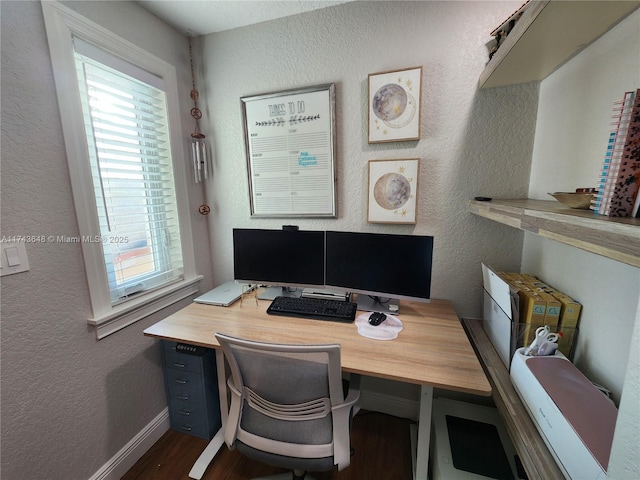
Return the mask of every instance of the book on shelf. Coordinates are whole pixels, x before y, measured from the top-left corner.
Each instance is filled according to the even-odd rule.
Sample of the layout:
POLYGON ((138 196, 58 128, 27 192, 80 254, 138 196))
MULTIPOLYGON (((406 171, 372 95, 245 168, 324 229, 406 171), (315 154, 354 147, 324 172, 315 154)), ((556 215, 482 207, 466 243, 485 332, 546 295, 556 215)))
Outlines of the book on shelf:
POLYGON ((598 183, 598 194, 592 204, 591 208, 600 214, 615 217, 637 216, 640 205, 639 193, 640 189, 640 89, 626 92, 622 100, 614 103, 613 130, 609 136, 605 157, 598 183))
POLYGON ((598 180, 597 187, 597 191, 598 193, 596 197, 592 202, 591 208, 602 215, 608 205, 607 197, 604 192, 608 190, 607 179, 609 175, 609 172, 612 168, 612 161, 614 146, 616 139, 616 131, 610 133, 601 174, 598 180))
POLYGON ((640 218, 640 192, 638 192, 635 199, 634 206, 632 212, 632 217, 640 218))
POLYGON ((609 213, 610 216, 620 217, 624 217, 632 215, 640 187, 640 89, 636 90, 632 108, 631 109, 623 147, 621 154, 619 172, 616 180, 609 213))
POLYGON ((610 134, 601 175, 598 181, 598 194, 592 208, 602 215, 609 215, 609 211, 611 204, 611 200, 620 168, 620 160, 624 146, 624 141, 629 124, 630 112, 635 92, 626 92, 622 101, 615 102, 613 106, 612 124, 614 128, 610 134))

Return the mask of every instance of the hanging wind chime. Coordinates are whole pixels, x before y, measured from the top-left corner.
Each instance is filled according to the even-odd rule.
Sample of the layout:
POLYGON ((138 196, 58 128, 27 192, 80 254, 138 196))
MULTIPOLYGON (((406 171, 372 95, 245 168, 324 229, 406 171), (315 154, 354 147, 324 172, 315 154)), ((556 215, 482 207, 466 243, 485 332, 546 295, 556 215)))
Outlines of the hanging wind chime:
MULTIPOLYGON (((210 173, 210 167, 207 155, 207 150, 205 140, 206 136, 200 132, 199 121, 202 117, 202 113, 198 106, 199 91, 196 88, 191 39, 191 35, 188 35, 189 45, 189 52, 192 82, 192 89, 190 93, 191 98, 194 102, 194 106, 190 112, 195 121, 195 129, 191 136, 192 140, 191 147, 191 157, 194 173, 194 177, 195 183, 199 183, 203 180, 208 178, 210 173)), ((210 212, 210 208, 206 203, 199 206, 199 213, 206 215, 210 212)))

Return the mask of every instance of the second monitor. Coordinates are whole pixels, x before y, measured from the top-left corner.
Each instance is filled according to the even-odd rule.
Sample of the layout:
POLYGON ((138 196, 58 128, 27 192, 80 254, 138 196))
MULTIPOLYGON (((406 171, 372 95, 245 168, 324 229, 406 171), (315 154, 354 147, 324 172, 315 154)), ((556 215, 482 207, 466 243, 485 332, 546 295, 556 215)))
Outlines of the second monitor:
POLYGON ((428 236, 326 231, 325 236, 326 249, 325 258, 325 285, 358 293, 358 310, 397 312, 398 299, 404 299, 428 302, 430 298, 433 245, 433 237, 428 236))

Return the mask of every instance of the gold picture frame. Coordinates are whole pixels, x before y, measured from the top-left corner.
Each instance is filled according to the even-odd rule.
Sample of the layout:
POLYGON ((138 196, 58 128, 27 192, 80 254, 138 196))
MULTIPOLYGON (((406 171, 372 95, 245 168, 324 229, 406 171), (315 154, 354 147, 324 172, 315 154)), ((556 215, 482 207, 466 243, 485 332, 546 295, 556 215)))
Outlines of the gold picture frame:
POLYGON ((368 223, 417 224, 417 211, 418 181, 420 158, 412 159, 382 160, 369 160, 368 185, 368 214, 367 219, 368 223))
POLYGON ((369 74, 368 81, 368 144, 401 141, 420 140, 421 110, 421 90, 422 66, 405 69, 369 74))

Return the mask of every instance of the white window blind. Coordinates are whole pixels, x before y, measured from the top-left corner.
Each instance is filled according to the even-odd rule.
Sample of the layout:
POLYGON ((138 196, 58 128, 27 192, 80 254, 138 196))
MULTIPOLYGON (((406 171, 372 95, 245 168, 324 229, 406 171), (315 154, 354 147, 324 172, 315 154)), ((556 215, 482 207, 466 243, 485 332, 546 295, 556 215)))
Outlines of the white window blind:
POLYGON ((74 41, 75 59, 91 166, 94 191, 100 227, 100 238, 96 239, 102 246, 112 306, 134 295, 164 286, 183 278, 183 264, 178 213, 173 175, 166 102, 161 79, 76 37, 74 41))

